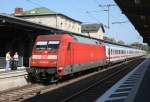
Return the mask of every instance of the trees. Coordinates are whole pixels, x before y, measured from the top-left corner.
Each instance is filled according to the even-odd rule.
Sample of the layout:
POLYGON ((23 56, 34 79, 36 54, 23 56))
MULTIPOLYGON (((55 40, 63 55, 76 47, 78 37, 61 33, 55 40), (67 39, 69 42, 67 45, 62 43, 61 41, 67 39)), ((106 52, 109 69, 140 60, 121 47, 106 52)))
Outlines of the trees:
POLYGON ((117 41, 118 44, 125 45, 125 42, 121 40, 117 41))
POLYGON ((150 47, 146 44, 141 44, 137 42, 135 42, 130 45, 131 47, 143 50, 148 51, 146 52, 150 53, 150 47))
POLYGON ((107 41, 111 42, 116 43, 116 40, 113 38, 111 38, 104 36, 104 40, 107 41))

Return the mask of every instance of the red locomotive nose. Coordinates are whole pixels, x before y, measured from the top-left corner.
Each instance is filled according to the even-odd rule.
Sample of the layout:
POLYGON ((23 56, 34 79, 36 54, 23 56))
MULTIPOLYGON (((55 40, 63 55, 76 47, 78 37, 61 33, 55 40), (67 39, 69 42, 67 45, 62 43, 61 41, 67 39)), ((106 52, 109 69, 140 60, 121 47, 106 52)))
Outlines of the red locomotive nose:
POLYGON ((32 57, 31 66, 46 67, 57 67, 57 62, 58 50, 60 41, 56 40, 57 41, 52 41, 48 39, 42 38, 37 40, 40 40, 38 41, 37 41, 34 47, 34 49, 32 53, 32 57))

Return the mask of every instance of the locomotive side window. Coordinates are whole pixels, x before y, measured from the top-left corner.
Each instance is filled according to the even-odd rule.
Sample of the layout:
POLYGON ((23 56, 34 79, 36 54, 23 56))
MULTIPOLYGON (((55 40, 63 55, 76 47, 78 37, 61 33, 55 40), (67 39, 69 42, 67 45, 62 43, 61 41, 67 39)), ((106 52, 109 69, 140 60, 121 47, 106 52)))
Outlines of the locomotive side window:
POLYGON ((38 50, 42 50, 46 49, 47 45, 47 41, 39 41, 36 43, 36 47, 34 47, 38 50))
POLYGON ((69 41, 67 49, 68 50, 72 49, 71 48, 71 43, 69 41))
POLYGON ((59 45, 60 42, 58 41, 49 41, 47 47, 48 50, 53 50, 58 49, 59 45))

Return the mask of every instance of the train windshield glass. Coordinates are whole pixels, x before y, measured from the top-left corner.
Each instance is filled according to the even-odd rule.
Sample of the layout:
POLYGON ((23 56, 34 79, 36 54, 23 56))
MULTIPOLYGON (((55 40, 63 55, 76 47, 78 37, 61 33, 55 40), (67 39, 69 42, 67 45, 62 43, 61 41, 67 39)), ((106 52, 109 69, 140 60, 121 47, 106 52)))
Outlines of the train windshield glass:
POLYGON ((38 41, 36 44, 36 50, 47 50, 45 49, 49 50, 53 50, 58 49, 59 45, 60 42, 58 41, 38 41))
POLYGON ((45 50, 47 47, 47 41, 38 41, 36 44, 36 50, 45 50))
POLYGON ((49 50, 53 50, 58 49, 59 45, 60 42, 58 41, 49 41, 48 44, 47 49, 49 50))

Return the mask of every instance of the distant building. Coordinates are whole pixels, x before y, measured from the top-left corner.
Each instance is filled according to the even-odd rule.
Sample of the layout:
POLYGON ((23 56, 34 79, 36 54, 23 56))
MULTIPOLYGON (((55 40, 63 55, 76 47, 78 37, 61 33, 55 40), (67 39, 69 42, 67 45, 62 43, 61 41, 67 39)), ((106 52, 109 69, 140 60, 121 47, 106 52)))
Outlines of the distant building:
POLYGON ((103 25, 101 24, 93 23, 95 24, 86 24, 82 25, 81 31, 83 34, 84 35, 85 35, 96 38, 101 39, 103 39, 103 36, 105 32, 103 25))
POLYGON ((81 33, 81 22, 65 15, 60 13, 57 13, 53 11, 48 9, 48 8, 43 7, 41 8, 35 8, 31 10, 25 11, 23 11, 23 8, 17 8, 15 9, 15 13, 13 14, 14 16, 22 18, 33 22, 45 25, 52 27, 53 27, 69 31, 77 33, 81 33))

